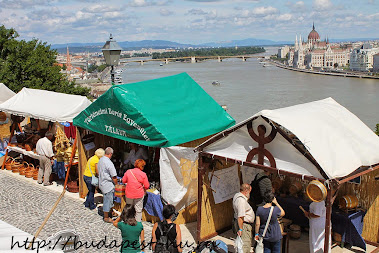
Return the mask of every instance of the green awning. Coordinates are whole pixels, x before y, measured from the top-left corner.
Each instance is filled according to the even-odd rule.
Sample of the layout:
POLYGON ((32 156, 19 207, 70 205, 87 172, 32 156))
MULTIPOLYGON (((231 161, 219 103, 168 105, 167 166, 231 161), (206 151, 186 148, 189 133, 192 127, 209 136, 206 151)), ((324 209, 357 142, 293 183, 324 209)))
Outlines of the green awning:
POLYGON ((165 147, 174 146, 214 134, 234 125, 236 121, 186 73, 140 82, 113 86, 105 93, 78 115, 74 120, 72 124, 102 134, 127 141, 153 147, 165 147))

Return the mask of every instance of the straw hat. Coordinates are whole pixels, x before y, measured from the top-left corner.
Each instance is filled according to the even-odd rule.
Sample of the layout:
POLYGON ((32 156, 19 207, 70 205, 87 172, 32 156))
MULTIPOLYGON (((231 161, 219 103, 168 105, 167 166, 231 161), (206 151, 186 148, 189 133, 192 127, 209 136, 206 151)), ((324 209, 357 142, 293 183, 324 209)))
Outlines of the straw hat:
POLYGON ((0 124, 4 124, 7 123, 8 120, 6 114, 4 112, 0 112, 0 124))
POLYGON ((10 126, 11 124, 9 120, 4 112, 0 112, 0 139, 6 138, 10 136, 10 126))

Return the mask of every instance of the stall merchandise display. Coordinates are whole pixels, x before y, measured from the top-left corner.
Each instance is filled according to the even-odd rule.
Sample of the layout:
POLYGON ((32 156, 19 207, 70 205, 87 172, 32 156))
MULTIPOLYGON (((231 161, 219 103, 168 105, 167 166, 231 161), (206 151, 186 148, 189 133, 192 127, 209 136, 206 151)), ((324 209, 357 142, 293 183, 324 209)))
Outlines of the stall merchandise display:
POLYGON ((340 197, 339 204, 339 208, 342 210, 348 210, 356 208, 359 204, 358 199, 356 196, 352 195, 346 195, 341 198, 340 197))
POLYGON ((324 184, 317 180, 312 180, 308 185, 306 189, 307 196, 313 201, 316 202, 320 202, 324 200, 325 200, 327 194, 327 190, 324 184))

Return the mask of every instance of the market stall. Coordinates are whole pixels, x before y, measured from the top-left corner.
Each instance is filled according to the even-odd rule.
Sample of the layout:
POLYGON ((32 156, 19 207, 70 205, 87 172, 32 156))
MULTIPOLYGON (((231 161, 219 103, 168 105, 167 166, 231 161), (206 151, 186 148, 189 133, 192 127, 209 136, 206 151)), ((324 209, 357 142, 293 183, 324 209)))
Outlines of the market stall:
MULTIPOLYGON (((361 182, 360 189, 374 188, 376 183, 374 179, 379 170, 379 137, 354 115, 331 98, 318 101, 274 110, 263 110, 250 118, 214 136, 195 149, 199 152, 198 219, 197 240, 203 240, 230 226, 233 216, 231 198, 238 189, 231 190, 230 185, 238 185, 242 182, 250 182, 256 173, 255 169, 269 171, 278 178, 287 177, 291 179, 291 185, 300 185, 311 180, 319 180, 327 187, 326 206, 326 230, 325 245, 328 245, 333 202, 339 194, 347 194, 342 192, 344 184, 354 178, 361 176, 369 176, 369 180, 361 182), (226 176, 222 173, 227 169, 231 170, 226 176)), ((370 232, 377 234, 378 221, 378 203, 377 192, 372 191, 370 195, 363 196, 363 192, 356 192, 362 207, 368 210, 365 218, 376 224, 376 231, 369 228, 370 224, 364 225, 363 234, 370 232)), ((324 252, 328 251, 327 246, 324 252)))
MULTIPOLYGON (((10 140, 13 141, 12 138, 16 129, 24 133, 27 128, 31 132, 24 138, 17 139, 15 143, 11 143, 6 153, 2 168, 5 166, 8 151, 13 151, 30 157, 34 159, 38 159, 38 155, 33 151, 33 147, 28 140, 36 139, 34 143, 48 130, 55 131, 58 127, 63 129, 67 128, 58 123, 64 123, 69 128, 69 122, 72 122, 74 117, 87 107, 91 103, 86 97, 53 92, 44 90, 31 89, 27 88, 23 88, 21 91, 0 105, 0 111, 12 114, 13 120, 10 140), (24 117, 30 119, 30 124, 22 129, 19 123, 24 117), (41 127, 43 122, 46 123, 45 127, 41 127), (55 128, 52 124, 56 124, 55 128)), ((72 156, 67 167, 70 168, 75 152, 75 140, 72 148, 71 149, 72 156)), ((61 130, 55 140, 59 140, 63 130, 61 130)), ((67 183, 67 177, 66 175, 65 186, 67 183)))
MULTIPOLYGON (((113 86, 73 120, 75 125, 88 131, 82 135, 94 134, 94 146, 104 148, 109 145, 113 147, 115 151, 121 153, 119 160, 127 159, 129 150, 128 143, 137 143, 147 150, 149 155, 148 164, 151 168, 150 177, 158 176, 158 182, 153 182, 152 186, 159 189, 162 196, 167 202, 176 205, 178 210, 191 206, 191 211, 182 212, 183 216, 178 218, 179 222, 188 222, 196 219, 195 205, 197 190, 197 154, 193 152, 193 148, 203 142, 206 138, 235 124, 234 119, 219 105, 186 73, 140 82, 113 86)), ((122 166, 122 162, 113 161, 117 164, 116 168, 122 166)))
MULTIPOLYGON (((10 135, 10 126, 11 124, 10 115, 5 113, 0 110, 0 157, 4 155, 5 151, 4 151, 7 144, 4 140, 4 138, 8 138, 10 135)), ((0 104, 4 102, 9 99, 15 95, 15 93, 2 83, 0 83, 0 104)))

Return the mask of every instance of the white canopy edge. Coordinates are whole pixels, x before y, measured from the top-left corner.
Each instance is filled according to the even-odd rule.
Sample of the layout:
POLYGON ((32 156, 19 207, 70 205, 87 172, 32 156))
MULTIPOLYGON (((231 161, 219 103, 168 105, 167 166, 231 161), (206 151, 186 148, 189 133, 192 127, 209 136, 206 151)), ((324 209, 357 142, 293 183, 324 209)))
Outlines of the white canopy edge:
POLYGON ((7 86, 2 83, 0 83, 0 104, 6 101, 15 95, 16 93, 9 89, 7 86))
POLYGON ((92 103, 84 96, 66 94, 43 90, 24 88, 22 90, 11 98, 1 104, 0 105, 0 111, 7 112, 15 115, 55 122, 72 122, 75 117, 88 106, 92 103))
MULTIPOLYGON (((331 98, 321 100, 274 110, 264 110, 244 121, 216 135, 201 145, 206 152, 234 159, 245 161, 248 152, 257 145, 247 133, 247 128, 240 125, 244 125, 255 118, 253 126, 263 122, 259 116, 263 116, 291 131, 303 144, 318 163, 327 176, 331 179, 343 177, 349 175, 361 166, 370 166, 379 163, 379 137, 357 117, 341 105, 331 98), (207 142, 238 127, 239 129, 207 146, 207 142)), ((265 146, 274 156, 279 169, 305 175, 309 175, 320 178, 320 174, 315 166, 307 160, 301 159, 296 154, 297 150, 287 141, 277 134, 274 140, 265 146)), ((265 124, 268 134, 270 131, 269 124, 265 124)))

